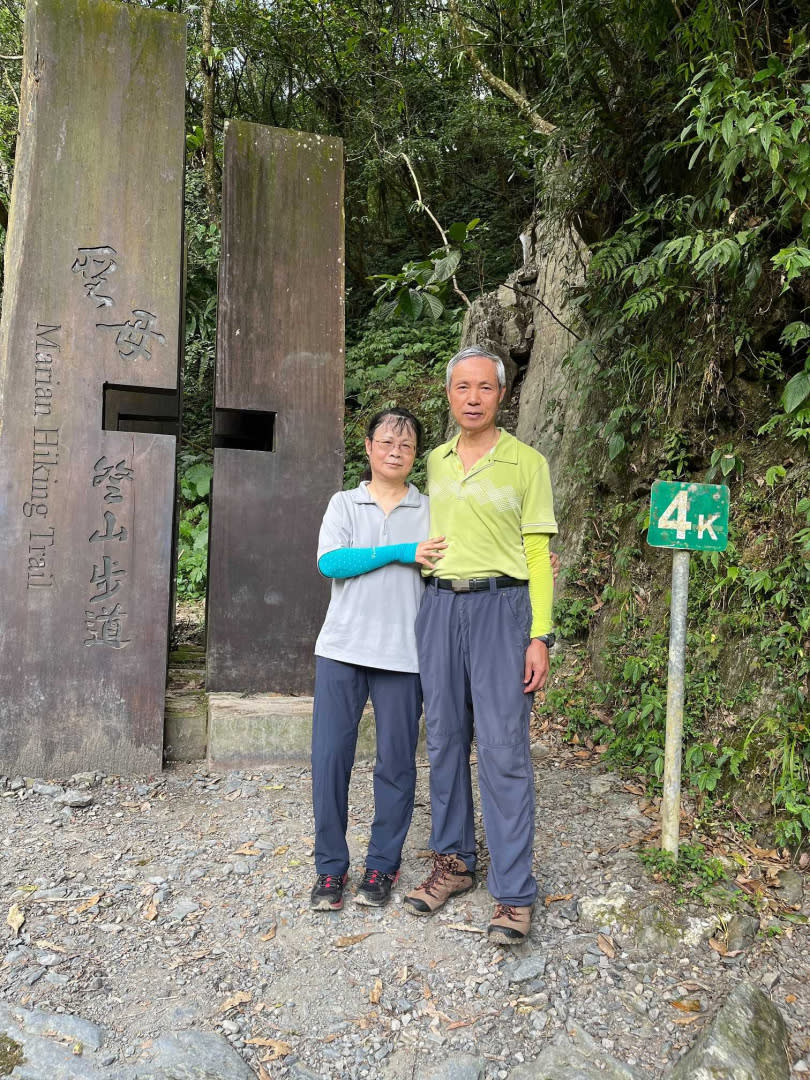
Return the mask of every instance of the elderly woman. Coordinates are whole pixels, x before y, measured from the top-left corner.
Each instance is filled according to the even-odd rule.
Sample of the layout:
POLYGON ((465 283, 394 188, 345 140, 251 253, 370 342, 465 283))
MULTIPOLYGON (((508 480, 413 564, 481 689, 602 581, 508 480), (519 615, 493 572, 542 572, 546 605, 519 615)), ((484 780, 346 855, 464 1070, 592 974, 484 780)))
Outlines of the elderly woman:
POLYGON ((378 906, 385 904, 399 875, 402 848, 412 817, 416 776, 415 755, 422 704, 414 628, 423 590, 421 567, 434 567, 447 546, 443 537, 424 539, 429 529, 428 500, 407 479, 421 446, 421 423, 406 409, 392 408, 377 414, 370 422, 365 443, 369 464, 368 476, 355 489, 334 494, 323 519, 318 544, 318 570, 333 581, 330 604, 315 647, 316 667, 312 747, 312 775, 317 879, 310 894, 312 910, 341 910, 350 861, 346 838, 349 784, 361 715, 369 696, 374 709, 377 743, 374 783, 375 810, 364 874, 356 896, 357 903, 378 906))

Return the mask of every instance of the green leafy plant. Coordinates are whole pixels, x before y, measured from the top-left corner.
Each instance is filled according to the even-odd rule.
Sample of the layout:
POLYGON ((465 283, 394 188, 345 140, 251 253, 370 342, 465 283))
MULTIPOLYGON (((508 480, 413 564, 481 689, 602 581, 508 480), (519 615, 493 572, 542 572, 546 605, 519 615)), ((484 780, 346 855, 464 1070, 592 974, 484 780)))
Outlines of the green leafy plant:
MULTIPOLYGON (((443 377, 445 365, 457 348, 458 338, 457 327, 447 319, 434 323, 423 321, 418 323, 381 321, 372 314, 365 322, 361 334, 347 347, 345 389, 347 401, 345 486, 357 485, 367 463, 364 440, 369 418, 379 410, 395 405, 407 407, 418 416, 424 427, 426 451, 437 444, 443 436, 447 414, 443 377)), ((411 478, 416 485, 424 485, 424 458, 416 462, 411 478)))
POLYGON ((741 477, 744 470, 744 463, 741 457, 735 451, 734 446, 730 443, 721 448, 716 448, 712 451, 709 468, 706 474, 706 482, 710 483, 720 476, 725 481, 730 477, 741 477))
POLYGON ((646 868, 672 885, 687 889, 694 895, 702 896, 712 887, 726 878, 726 871, 718 859, 706 855, 705 847, 699 843, 692 845, 680 845, 677 861, 671 852, 659 849, 649 849, 639 852, 639 858, 646 868))
POLYGON ((186 454, 181 462, 182 470, 180 477, 181 508, 178 527, 179 542, 178 547, 177 592, 181 599, 202 599, 205 595, 207 575, 209 520, 209 499, 213 468, 209 461, 186 454))
POLYGON ((415 321, 423 317, 435 322, 440 319, 448 306, 453 293, 453 281, 465 251, 470 247, 469 238, 481 221, 476 218, 468 223, 456 222, 447 229, 448 243, 430 253, 425 259, 407 262, 398 274, 372 274, 371 281, 381 281, 375 290, 379 312, 385 318, 395 318, 415 321))

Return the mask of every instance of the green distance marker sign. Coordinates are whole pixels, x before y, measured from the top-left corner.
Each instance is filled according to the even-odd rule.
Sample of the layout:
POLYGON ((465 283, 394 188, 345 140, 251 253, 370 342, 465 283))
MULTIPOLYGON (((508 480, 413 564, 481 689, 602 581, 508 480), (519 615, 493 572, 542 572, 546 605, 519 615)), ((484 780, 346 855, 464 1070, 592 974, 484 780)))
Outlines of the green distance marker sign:
POLYGON ((646 542, 651 546, 678 549, 713 551, 724 551, 728 542, 729 490, 725 485, 714 485, 656 480, 651 489, 650 521, 646 542))

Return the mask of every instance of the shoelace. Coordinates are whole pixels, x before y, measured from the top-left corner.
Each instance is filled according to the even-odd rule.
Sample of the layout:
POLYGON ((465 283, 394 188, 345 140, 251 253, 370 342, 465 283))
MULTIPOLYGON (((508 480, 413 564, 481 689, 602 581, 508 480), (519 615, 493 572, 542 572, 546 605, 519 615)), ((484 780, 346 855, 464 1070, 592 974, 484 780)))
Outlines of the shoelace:
POLYGON ((320 875, 318 881, 318 887, 329 890, 336 890, 340 888, 342 881, 340 876, 326 874, 324 875, 320 875))
POLYGON ((449 856, 442 856, 440 855, 435 858, 434 866, 429 876, 419 887, 431 896, 435 895, 432 890, 443 878, 454 871, 454 864, 449 856))
POLYGON ((364 884, 371 885, 376 885, 381 877, 388 876, 376 869, 374 869, 366 872, 364 884))
POLYGON ((494 921, 500 918, 506 918, 510 921, 518 921, 517 913, 514 906, 498 904, 493 917, 494 921))

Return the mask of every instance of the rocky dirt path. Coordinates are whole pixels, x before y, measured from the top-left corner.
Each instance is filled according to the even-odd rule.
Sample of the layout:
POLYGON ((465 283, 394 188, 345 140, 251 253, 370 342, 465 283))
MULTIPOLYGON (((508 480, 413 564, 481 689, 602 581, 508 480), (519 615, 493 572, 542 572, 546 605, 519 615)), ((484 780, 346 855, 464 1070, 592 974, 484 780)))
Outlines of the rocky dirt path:
MULTIPOLYGON (((754 983, 772 999, 786 1020, 795 1075, 810 1072, 810 960, 802 917, 810 912, 801 874, 751 843, 737 847, 719 908, 688 901, 644 870, 634 849, 655 827, 654 813, 639 792, 591 758, 578 756, 547 733, 534 744, 538 799, 536 857, 541 892, 530 943, 512 951, 491 947, 482 934, 492 905, 483 884, 432 919, 411 918, 401 905, 401 894, 424 875, 429 822, 426 765, 420 762, 417 806, 396 898, 381 912, 348 902, 343 913, 314 914, 307 907, 313 872, 309 771, 287 766, 262 775, 211 776, 198 766, 174 766, 157 778, 137 780, 82 775, 66 783, 0 778, 0 891, 3 898, 0 967, 0 1075, 19 1077, 258 1077, 514 1078, 533 1075, 528 1066, 561 1032, 581 1032, 597 1069, 616 1077, 660 1078, 694 1041, 738 982, 754 983)), ((371 768, 359 765, 352 783, 350 828, 351 879, 358 882, 370 824, 371 768)), ((579 1077, 585 1073, 548 1071, 542 1076, 579 1077)))

